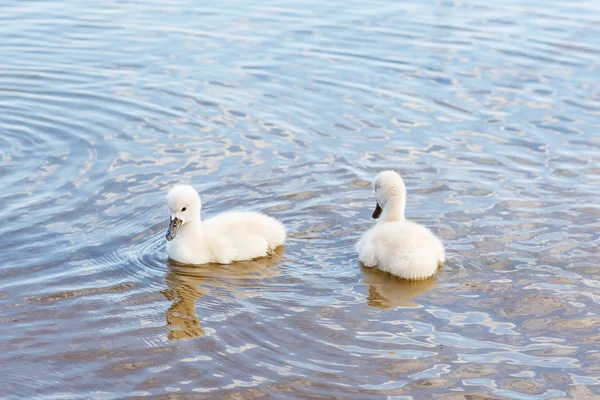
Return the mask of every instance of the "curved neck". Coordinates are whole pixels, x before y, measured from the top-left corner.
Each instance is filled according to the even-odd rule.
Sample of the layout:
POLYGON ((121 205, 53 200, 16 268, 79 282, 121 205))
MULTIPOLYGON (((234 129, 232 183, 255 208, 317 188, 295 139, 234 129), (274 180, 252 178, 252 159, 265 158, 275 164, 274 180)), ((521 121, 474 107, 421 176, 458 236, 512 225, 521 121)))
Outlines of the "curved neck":
POLYGON ((199 214, 197 216, 191 219, 187 222, 181 226, 180 232, 177 236, 187 236, 188 232, 194 235, 201 230, 201 218, 199 214))
POLYGON ((398 198, 390 198, 386 205, 383 209, 381 217, 379 219, 380 222, 389 222, 400 221, 405 220, 405 210, 406 202, 405 197, 400 197, 398 198))

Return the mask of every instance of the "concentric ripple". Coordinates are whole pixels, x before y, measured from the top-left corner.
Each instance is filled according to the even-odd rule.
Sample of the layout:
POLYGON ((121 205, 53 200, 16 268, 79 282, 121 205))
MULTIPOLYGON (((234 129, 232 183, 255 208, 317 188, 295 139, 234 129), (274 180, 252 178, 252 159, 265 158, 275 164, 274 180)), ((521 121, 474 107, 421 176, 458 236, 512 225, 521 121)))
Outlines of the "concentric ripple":
POLYGON ((254 2, 239 0, 210 4, 187 0, 144 2, 85 2, 55 0, 40 2, 5 1, 0 9, 0 249, 3 264, 0 273, 0 398, 78 399, 155 398, 290 398, 582 399, 599 397, 600 211, 597 205, 600 192, 600 7, 592 1, 408 2, 380 1, 254 2), (187 267, 168 262, 164 249, 166 189, 178 182, 193 184, 202 194, 204 216, 235 208, 263 211, 286 222, 289 242, 271 258, 227 266, 187 267), (369 182, 380 169, 401 170, 409 191, 407 215, 433 229, 446 243, 449 262, 438 277, 421 282, 406 282, 358 265, 352 246, 369 226, 374 199, 369 182))

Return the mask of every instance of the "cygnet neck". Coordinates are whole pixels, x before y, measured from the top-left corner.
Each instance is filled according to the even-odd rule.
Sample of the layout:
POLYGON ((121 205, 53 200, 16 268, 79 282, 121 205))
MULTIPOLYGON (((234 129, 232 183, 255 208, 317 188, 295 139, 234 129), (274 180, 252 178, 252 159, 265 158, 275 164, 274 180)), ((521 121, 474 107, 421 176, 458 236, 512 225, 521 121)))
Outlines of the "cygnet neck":
POLYGON ((388 222, 401 221, 405 220, 405 210, 406 202, 405 197, 391 197, 383 208, 382 216, 378 220, 383 223, 388 222))
POLYGON ((201 227, 202 223, 200 215, 199 215, 192 218, 184 224, 181 227, 179 235, 185 236, 189 234, 195 235, 196 233, 201 231, 201 227))

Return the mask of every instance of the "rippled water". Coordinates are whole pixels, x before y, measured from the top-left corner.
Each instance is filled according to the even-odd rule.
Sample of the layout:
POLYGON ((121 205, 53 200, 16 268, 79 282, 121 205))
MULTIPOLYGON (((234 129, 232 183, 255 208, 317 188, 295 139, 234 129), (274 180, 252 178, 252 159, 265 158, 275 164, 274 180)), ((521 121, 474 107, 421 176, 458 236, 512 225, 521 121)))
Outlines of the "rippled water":
POLYGON ((407 2, 383 1, 256 2, 236 0, 210 4, 188 1, 12 1, 0 2, 0 224, 0 393, 3 398, 104 399, 169 395, 173 398, 315 398, 319 397, 415 399, 526 399, 591 398, 600 394, 600 232, 600 5, 592 1, 407 2), (290 231, 289 243, 274 258, 230 266, 189 268, 168 265, 164 247, 166 223, 165 190, 178 182, 191 183, 202 192, 205 216, 236 207, 262 210, 285 221, 290 231), (368 182, 382 168, 393 168, 403 173, 409 190, 407 216, 427 225, 445 241, 450 262, 436 280, 408 284, 376 270, 361 270, 351 246, 372 223, 373 195, 368 182))

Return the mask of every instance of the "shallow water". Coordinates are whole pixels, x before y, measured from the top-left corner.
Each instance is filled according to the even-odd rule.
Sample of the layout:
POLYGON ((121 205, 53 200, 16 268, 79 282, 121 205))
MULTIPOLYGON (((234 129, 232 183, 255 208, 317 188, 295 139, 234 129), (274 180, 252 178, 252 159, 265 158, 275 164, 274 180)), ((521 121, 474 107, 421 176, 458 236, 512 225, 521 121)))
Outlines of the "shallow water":
POLYGON ((0 10, 0 257, 0 394, 2 398, 101 399, 170 396, 174 398, 313 398, 472 399, 493 398, 526 399, 592 398, 600 394, 600 252, 600 118, 600 5, 592 1, 408 2, 381 1, 257 2, 233 0, 219 4, 163 0, 155 2, 3 1, 0 10), (287 245, 273 258, 231 266, 190 268, 169 265, 163 248, 167 217, 164 191, 178 182, 191 183, 202 192, 205 216, 238 207, 264 211, 285 221, 291 234, 287 245), (434 230, 447 245, 449 262, 437 279, 409 284, 377 271, 361 269, 351 246, 372 223, 373 194, 368 184, 377 171, 391 167, 403 173, 409 190, 407 215, 434 230))

